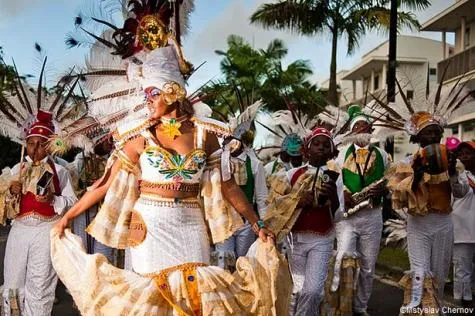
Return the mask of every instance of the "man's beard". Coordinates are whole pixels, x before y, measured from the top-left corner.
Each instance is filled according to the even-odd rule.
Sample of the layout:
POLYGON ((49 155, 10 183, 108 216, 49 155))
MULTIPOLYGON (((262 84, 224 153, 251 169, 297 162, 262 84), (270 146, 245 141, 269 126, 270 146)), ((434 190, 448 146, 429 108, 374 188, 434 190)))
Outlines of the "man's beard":
POLYGON ((355 143, 362 147, 369 145, 371 141, 372 135, 373 134, 367 133, 361 133, 357 134, 353 134, 348 136, 345 136, 342 140, 342 144, 346 145, 355 143))

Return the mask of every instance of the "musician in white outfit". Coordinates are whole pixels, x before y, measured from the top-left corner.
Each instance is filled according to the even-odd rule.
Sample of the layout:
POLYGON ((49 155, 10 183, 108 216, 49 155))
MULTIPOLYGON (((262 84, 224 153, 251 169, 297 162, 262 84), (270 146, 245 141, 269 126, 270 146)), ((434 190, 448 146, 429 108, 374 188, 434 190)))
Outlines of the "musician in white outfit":
MULTIPOLYGON (((340 210, 335 214, 337 246, 337 253, 331 291, 335 292, 343 284, 353 281, 356 285, 356 291, 350 295, 348 289, 340 289, 340 296, 351 296, 339 301, 351 301, 353 306, 339 306, 343 310, 351 308, 355 315, 367 315, 366 311, 372 290, 373 281, 375 270, 375 265, 379 251, 383 226, 382 217, 382 198, 387 192, 385 188, 374 187, 368 190, 368 198, 371 202, 356 213, 346 218, 340 210), (340 284, 340 275, 349 275, 343 269, 353 269, 354 280, 343 280, 340 284)), ((382 179, 389 163, 389 155, 382 149, 370 144, 372 129, 371 121, 362 111, 358 105, 352 105, 348 110, 353 144, 341 150, 336 162, 342 170, 343 181, 345 190, 345 209, 349 209, 357 205, 351 196, 382 179)))

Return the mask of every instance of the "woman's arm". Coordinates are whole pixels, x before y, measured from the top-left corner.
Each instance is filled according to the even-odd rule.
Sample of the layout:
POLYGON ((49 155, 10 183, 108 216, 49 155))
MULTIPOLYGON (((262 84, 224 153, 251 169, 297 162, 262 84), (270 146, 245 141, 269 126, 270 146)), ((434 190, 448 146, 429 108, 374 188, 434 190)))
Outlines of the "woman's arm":
MULTIPOLYGON (((274 234, 265 228, 259 228, 257 227, 259 219, 254 210, 252 206, 248 201, 245 195, 240 187, 236 184, 235 180, 231 176, 231 180, 227 181, 223 181, 221 184, 221 190, 224 197, 234 208, 239 214, 245 217, 262 240, 267 240, 267 237, 274 238, 274 234)), ((209 156, 216 151, 220 149, 219 143, 217 137, 210 134, 207 139, 206 144, 206 150, 209 156)))
MULTIPOLYGON (((85 193, 81 199, 68 210, 59 222, 55 226, 58 233, 61 237, 70 220, 72 220, 89 209, 90 208, 103 200, 113 180, 119 171, 121 166, 120 160, 116 160, 111 168, 107 173, 104 178, 99 180, 102 183, 97 183, 97 186, 92 190, 85 193)), ((141 145, 143 149, 143 139, 138 138, 125 145, 123 150, 129 159, 133 162, 137 162, 139 157, 138 148, 141 145)))

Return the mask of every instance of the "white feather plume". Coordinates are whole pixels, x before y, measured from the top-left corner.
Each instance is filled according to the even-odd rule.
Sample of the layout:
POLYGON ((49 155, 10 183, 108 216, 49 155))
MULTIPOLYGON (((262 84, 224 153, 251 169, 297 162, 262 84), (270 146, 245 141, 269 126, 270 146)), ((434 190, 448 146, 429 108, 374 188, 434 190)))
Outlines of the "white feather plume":
POLYGON ((248 123, 249 123, 249 128, 251 123, 255 118, 258 112, 263 105, 262 101, 260 100, 259 100, 254 103, 246 108, 243 112, 235 116, 230 116, 229 119, 229 124, 231 129, 234 130, 236 129, 243 124, 248 123))
POLYGON ((407 251, 407 219, 408 215, 406 210, 395 210, 395 214, 397 215, 397 219, 389 219, 384 223, 385 229, 384 227, 384 232, 389 234, 386 239, 385 242, 386 245, 395 246, 399 247, 407 251))

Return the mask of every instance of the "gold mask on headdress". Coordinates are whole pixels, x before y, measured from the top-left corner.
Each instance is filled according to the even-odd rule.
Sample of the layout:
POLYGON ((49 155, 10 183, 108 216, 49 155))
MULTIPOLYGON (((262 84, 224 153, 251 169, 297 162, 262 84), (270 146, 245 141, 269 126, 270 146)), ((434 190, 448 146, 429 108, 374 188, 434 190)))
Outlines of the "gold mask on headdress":
POLYGON ((153 15, 147 15, 142 18, 139 24, 137 31, 138 40, 142 46, 150 50, 154 50, 154 49, 167 46, 168 42, 168 36, 167 32, 166 27, 163 23, 157 16, 153 15))

